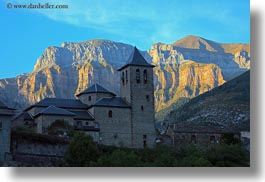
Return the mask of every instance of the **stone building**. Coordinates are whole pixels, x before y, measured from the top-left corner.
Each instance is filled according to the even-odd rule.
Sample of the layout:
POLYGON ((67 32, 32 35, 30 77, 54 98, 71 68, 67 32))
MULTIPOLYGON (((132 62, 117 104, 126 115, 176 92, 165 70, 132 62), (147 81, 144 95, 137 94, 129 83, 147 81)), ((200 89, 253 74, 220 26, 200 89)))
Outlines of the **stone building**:
POLYGON ((193 144, 203 146, 207 146, 213 144, 217 144, 221 143, 224 138, 228 136, 227 135, 232 137, 232 140, 240 140, 240 132, 235 130, 224 128, 223 128, 216 126, 186 126, 176 124, 172 124, 167 128, 166 135, 170 137, 171 139, 171 144, 175 147, 184 146, 182 145, 189 144, 193 144))
POLYGON ((69 99, 47 98, 25 109, 24 111, 13 118, 12 122, 14 126, 25 125, 26 123, 33 128, 39 133, 46 133, 49 126, 57 120, 63 120, 74 127, 75 130, 82 131, 93 137, 94 141, 100 144, 107 145, 122 146, 132 148, 155 147, 156 135, 154 113, 155 115, 154 106, 153 66, 147 62, 136 47, 125 65, 118 69, 120 73, 120 97, 96 83, 86 89, 80 93, 76 95, 77 99, 69 99), (32 118, 34 120, 34 124, 28 121, 32 118))
POLYGON ((14 109, 10 108, 9 108, 1 102, 0 103, 0 162, 3 162, 5 159, 5 154, 9 152, 10 152, 10 122, 11 118, 14 114, 14 109))

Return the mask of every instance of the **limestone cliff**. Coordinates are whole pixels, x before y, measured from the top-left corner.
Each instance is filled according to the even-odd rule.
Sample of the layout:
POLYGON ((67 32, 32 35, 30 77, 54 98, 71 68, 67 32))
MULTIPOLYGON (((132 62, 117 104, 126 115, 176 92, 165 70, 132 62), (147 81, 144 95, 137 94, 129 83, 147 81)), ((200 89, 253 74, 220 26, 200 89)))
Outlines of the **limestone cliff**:
MULTIPOLYGON (((105 40, 92 40, 79 43, 62 43, 61 47, 52 46, 47 48, 41 56, 37 60, 33 72, 12 78, 0 80, 0 99, 9 105, 18 108, 22 108, 39 101, 45 97, 74 98, 76 94, 94 82, 97 82, 119 95, 119 75, 116 70, 126 62, 133 48, 131 45, 105 40)), ((192 98, 221 84, 250 68, 250 56, 249 45, 243 44, 221 44, 198 37, 193 36, 189 36, 171 44, 164 44, 160 43, 152 45, 150 50, 142 52, 143 56, 150 62, 156 66, 154 69, 154 77, 156 110, 159 111, 170 106, 182 98, 192 98)))

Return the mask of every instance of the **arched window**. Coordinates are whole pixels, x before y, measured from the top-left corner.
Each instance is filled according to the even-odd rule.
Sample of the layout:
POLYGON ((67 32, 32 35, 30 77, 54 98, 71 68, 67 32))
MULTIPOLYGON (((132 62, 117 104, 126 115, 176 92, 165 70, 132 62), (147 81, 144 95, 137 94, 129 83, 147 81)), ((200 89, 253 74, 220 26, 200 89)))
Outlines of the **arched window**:
POLYGON ((125 74, 125 78, 127 84, 128 82, 128 73, 126 69, 125 74))
POLYGON ((108 114, 109 118, 112 118, 112 110, 109 110, 108 114))
POLYGON ((91 101, 91 96, 88 96, 88 101, 91 101))
POLYGON ((144 70, 143 74, 144 80, 144 84, 148 83, 147 82, 147 70, 144 70))
POLYGON ((123 86, 124 84, 124 72, 122 72, 122 77, 121 78, 123 86))
POLYGON ((148 103, 150 99, 149 100, 149 95, 146 95, 146 99, 148 103))
POLYGON ((138 68, 136 71, 136 82, 139 83, 140 83, 140 70, 138 68))

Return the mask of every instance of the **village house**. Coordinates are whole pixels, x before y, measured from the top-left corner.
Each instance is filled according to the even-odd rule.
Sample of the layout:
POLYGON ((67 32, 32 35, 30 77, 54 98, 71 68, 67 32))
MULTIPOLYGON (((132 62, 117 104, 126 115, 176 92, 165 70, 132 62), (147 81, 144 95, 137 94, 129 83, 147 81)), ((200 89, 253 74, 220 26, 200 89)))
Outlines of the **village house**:
POLYGON ((35 104, 27 108, 22 112, 16 115, 12 120, 12 127, 17 127, 22 126, 34 129, 37 133, 46 134, 49 126, 56 121, 63 120, 71 126, 77 131, 82 131, 91 136, 96 143, 107 145, 122 146, 132 148, 137 148, 154 147, 157 134, 155 128, 155 123, 154 114, 155 114, 154 105, 153 65, 149 64, 140 53, 135 47, 126 64, 117 70, 120 72, 120 96, 118 96, 97 83, 92 85, 83 91, 76 95, 77 99, 46 98, 35 104))
POLYGON ((4 161, 6 153, 10 152, 10 122, 11 118, 14 114, 14 109, 8 107, 0 101, 0 163, 2 163, 4 161))
POLYGON ((176 147, 185 145, 186 144, 191 144, 203 146, 207 146, 213 144, 220 144, 225 138, 229 137, 231 140, 240 142, 240 131, 235 130, 231 129, 223 128, 219 126, 187 126, 174 123, 176 124, 170 124, 166 131, 166 136, 170 137, 172 146, 176 147))

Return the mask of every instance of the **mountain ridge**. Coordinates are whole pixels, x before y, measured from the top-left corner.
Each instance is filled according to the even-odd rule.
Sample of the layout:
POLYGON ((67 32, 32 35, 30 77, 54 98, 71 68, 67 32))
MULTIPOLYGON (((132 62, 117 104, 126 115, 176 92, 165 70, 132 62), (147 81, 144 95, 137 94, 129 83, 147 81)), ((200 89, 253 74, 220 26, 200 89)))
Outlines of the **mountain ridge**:
POLYGON ((175 123, 181 127, 200 126, 217 126, 222 128, 238 130, 249 131, 250 129, 250 70, 244 73, 220 86, 217 87, 194 98, 177 109, 172 111, 166 116, 166 120, 170 123, 175 123))
MULTIPOLYGON (((79 43, 63 42, 61 47, 51 46, 45 49, 42 55, 37 59, 33 72, 21 75, 14 78, 0 79, 0 99, 4 101, 11 106, 21 108, 39 101, 47 97, 70 98, 76 98, 73 96, 95 82, 99 83, 119 95, 119 75, 116 70, 125 63, 133 49, 132 45, 122 43, 109 40, 101 40, 90 40, 79 43)), ((229 44, 227 49, 234 48, 235 54, 229 53, 208 51, 207 49, 193 49, 178 47, 171 44, 163 44, 160 43, 152 45, 150 50, 140 52, 148 62, 156 66, 154 69, 154 78, 156 106, 156 111, 159 111, 175 103, 183 96, 188 99, 194 97, 219 85, 250 68, 250 52, 245 51, 244 45, 238 48, 237 45, 229 44)))

